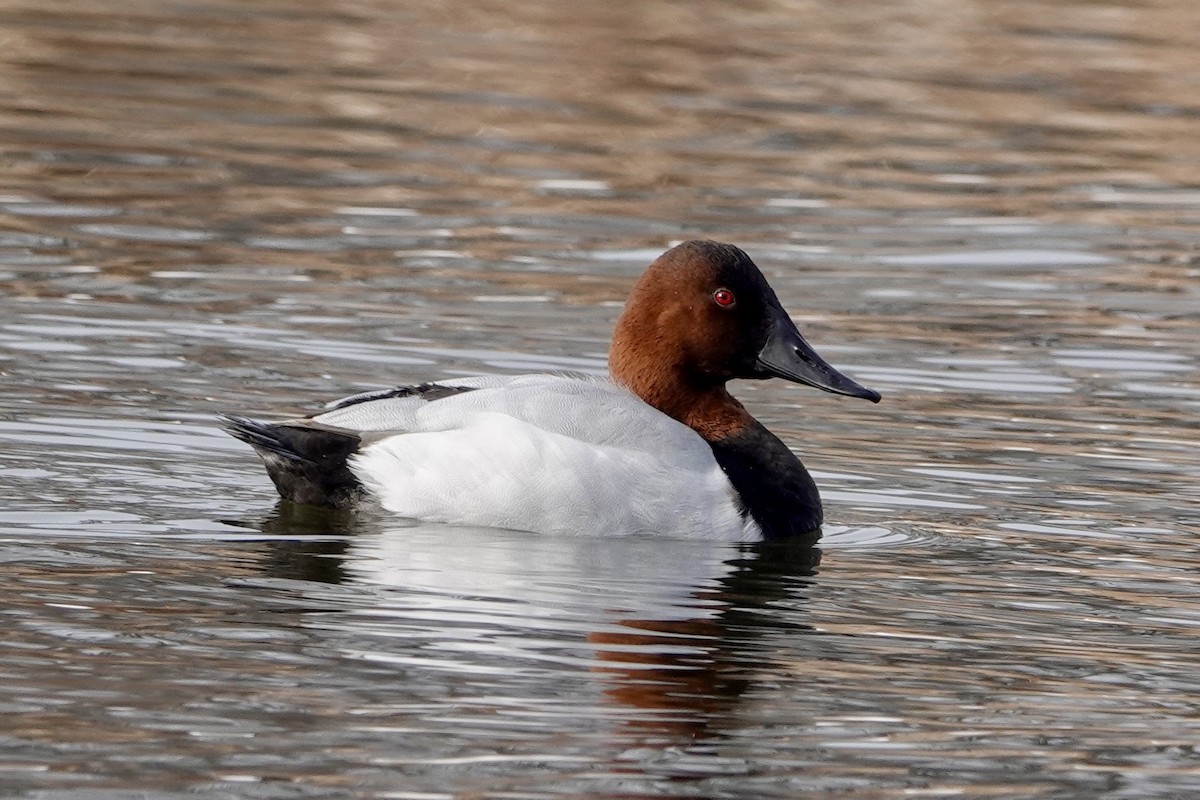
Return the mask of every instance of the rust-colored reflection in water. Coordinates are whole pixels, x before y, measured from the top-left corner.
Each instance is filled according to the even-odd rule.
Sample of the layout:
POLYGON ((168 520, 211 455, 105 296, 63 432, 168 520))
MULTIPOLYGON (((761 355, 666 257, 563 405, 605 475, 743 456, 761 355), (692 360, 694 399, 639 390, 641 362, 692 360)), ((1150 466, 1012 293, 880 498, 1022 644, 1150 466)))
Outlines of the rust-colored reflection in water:
POLYGON ((0 556, 7 578, 0 610, 0 795, 36 797, 540 797, 1185 797, 1200 791, 1200 609, 1194 538, 1200 529, 1200 267, 1199 32, 1192 3, 994 2, 795 3, 339 2, 0 2, 0 556), (822 354, 886 396, 872 408, 790 385, 742 384, 736 394, 803 456, 822 486, 831 522, 817 547, 735 549, 677 541, 557 540, 279 507, 254 456, 214 428, 217 411, 290 415, 355 390, 466 374, 603 369, 609 331, 631 279, 670 242, 698 235, 733 241, 750 251, 822 354))

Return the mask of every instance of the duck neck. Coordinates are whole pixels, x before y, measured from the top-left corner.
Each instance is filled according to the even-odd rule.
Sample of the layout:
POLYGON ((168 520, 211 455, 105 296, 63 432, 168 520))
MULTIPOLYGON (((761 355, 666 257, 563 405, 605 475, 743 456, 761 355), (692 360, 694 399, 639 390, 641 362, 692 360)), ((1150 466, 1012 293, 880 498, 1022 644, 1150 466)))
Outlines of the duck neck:
POLYGON ((741 404, 728 393, 724 383, 704 387, 682 377, 667 381, 658 373, 643 383, 614 371, 613 377, 654 407, 695 430, 709 445, 718 464, 725 473, 737 495, 743 511, 758 524, 765 539, 785 539, 811 533, 821 526, 822 508, 817 487, 801 462, 782 441, 751 416, 741 404))
POLYGON ((615 381, 623 385, 653 407, 691 428, 710 443, 724 439, 746 429, 754 423, 753 418, 739 402, 729 394, 724 383, 707 383, 691 378, 681 370, 665 374, 658 372, 652 376, 641 373, 623 373, 614 369, 612 376, 615 381))

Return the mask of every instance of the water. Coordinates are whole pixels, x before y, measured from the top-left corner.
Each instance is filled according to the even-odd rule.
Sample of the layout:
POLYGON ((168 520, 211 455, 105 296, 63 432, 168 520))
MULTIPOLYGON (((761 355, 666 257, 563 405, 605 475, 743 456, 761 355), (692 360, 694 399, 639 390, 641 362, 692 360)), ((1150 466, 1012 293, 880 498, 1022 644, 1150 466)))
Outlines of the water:
POLYGON ((0 3, 0 490, 0 558, 6 569, 0 663, 0 795, 31 798, 322 797, 436 798, 1187 797, 1200 790, 1200 592, 1197 588, 1200 216, 1194 13, 1191 3, 790 3, 582 6, 565 3, 81 3, 0 3), (736 394, 803 456, 822 486, 830 521, 821 540, 781 550, 657 540, 559 540, 280 508, 253 454, 215 429, 215 413, 294 414, 356 390, 467 374, 603 368, 608 336, 630 282, 668 243, 699 234, 737 243, 752 253, 819 351, 886 397, 878 407, 776 383, 737 385, 736 394))

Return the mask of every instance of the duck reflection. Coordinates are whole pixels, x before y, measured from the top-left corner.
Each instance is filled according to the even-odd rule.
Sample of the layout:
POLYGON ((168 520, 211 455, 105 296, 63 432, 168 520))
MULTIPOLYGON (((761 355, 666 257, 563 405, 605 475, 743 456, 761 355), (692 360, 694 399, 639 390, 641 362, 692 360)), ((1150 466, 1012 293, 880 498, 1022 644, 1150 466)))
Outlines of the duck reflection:
POLYGON ((780 626, 768 612, 772 600, 803 597, 803 589, 821 560, 816 535, 802 542, 743 545, 737 557, 724 562, 731 569, 713 589, 697 589, 692 597, 719 611, 711 617, 686 619, 622 618, 617 628, 589 633, 588 641, 597 646, 595 671, 609 678, 604 694, 612 703, 636 713, 625 717, 624 728, 679 743, 707 739, 751 683, 750 673, 770 665, 753 643, 765 632, 780 626))
POLYGON ((504 531, 421 525, 398 529, 394 521, 378 526, 349 514, 284 503, 259 528, 279 537, 264 548, 260 568, 270 577, 329 583, 349 582, 378 589, 381 607, 367 610, 376 629, 384 610, 400 625, 413 625, 405 610, 419 613, 424 636, 393 637, 374 646, 420 648, 419 652, 391 653, 395 657, 457 658, 456 672, 511 662, 514 675, 534 665, 564 664, 547 672, 546 696, 579 691, 562 688, 578 678, 578 651, 585 649, 604 715, 617 721, 622 744, 685 744, 716 735, 757 672, 770 668, 770 646, 762 638, 786 625, 771 609, 774 602, 801 602, 820 559, 816 534, 802 541, 734 546, 655 538, 550 538, 504 531), (473 627, 484 626, 477 640, 463 642, 457 626, 468 616, 473 627))
POLYGON ((230 524, 256 529, 272 537, 263 541, 259 564, 262 572, 269 577, 332 584, 339 584, 347 580, 344 564, 356 524, 354 515, 342 511, 280 501, 271 514, 263 519, 238 521, 230 524))

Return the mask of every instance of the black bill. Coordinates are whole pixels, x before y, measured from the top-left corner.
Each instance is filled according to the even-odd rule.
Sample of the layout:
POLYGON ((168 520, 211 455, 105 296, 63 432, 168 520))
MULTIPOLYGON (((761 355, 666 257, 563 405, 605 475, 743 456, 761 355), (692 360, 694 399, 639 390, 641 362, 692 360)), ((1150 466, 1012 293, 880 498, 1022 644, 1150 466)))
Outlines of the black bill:
POLYGON ((769 339, 757 356, 757 365, 764 373, 763 377, 773 376, 808 385, 832 393, 866 399, 877 403, 882 398, 880 394, 859 384, 830 365, 806 342, 794 324, 786 314, 780 311, 775 314, 769 339))

